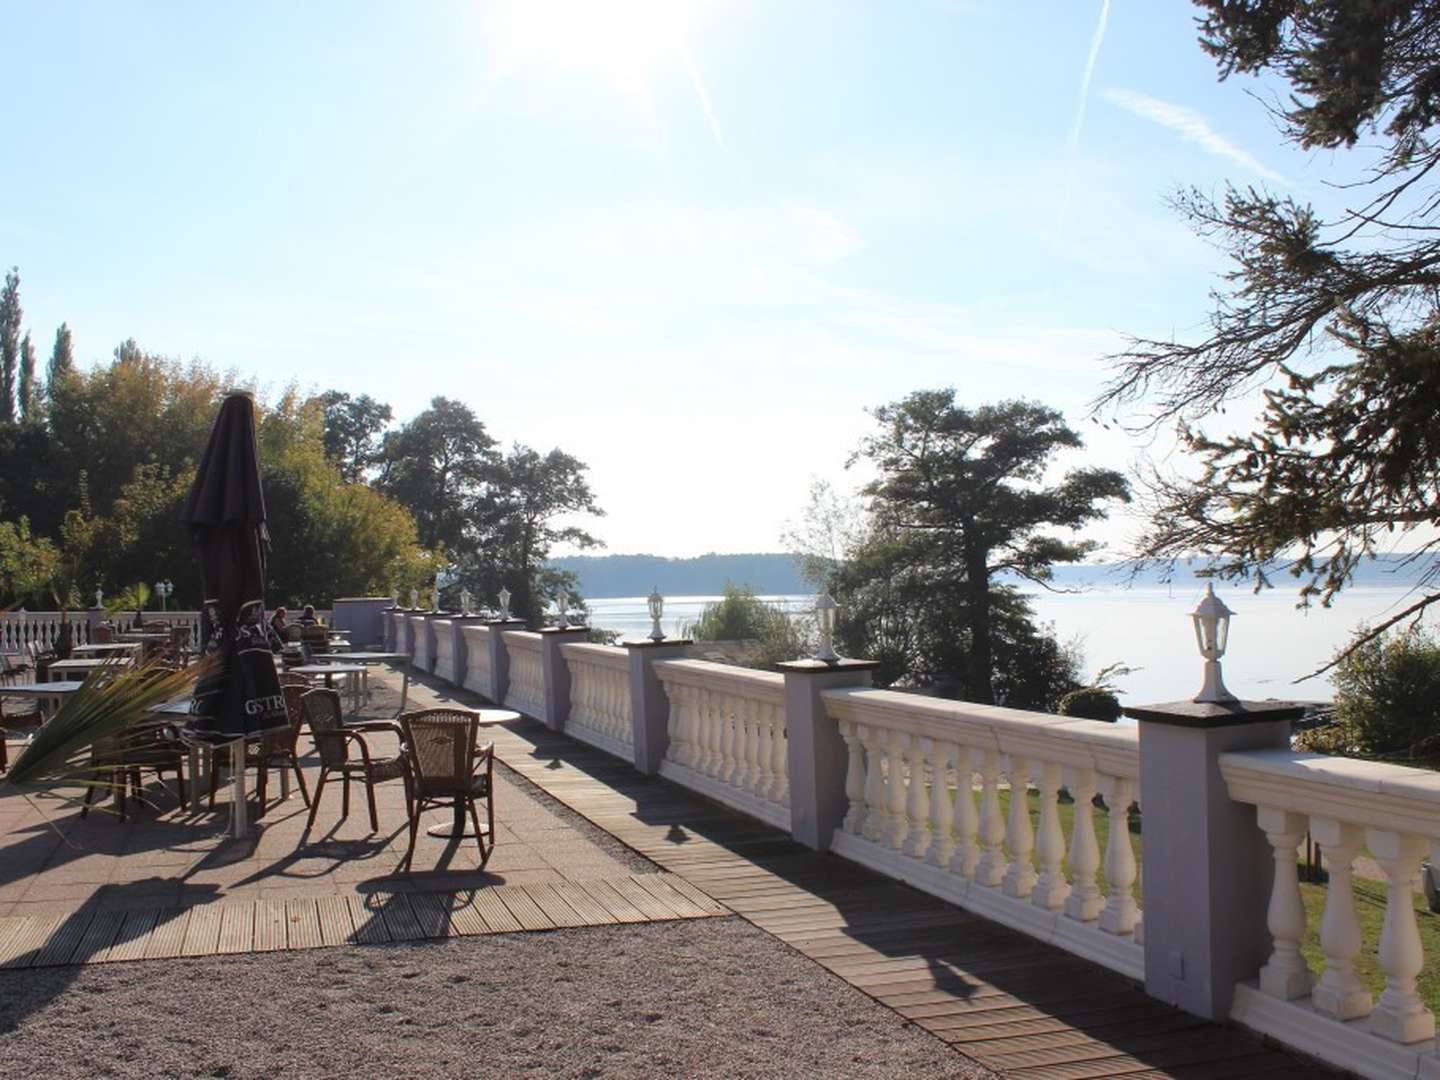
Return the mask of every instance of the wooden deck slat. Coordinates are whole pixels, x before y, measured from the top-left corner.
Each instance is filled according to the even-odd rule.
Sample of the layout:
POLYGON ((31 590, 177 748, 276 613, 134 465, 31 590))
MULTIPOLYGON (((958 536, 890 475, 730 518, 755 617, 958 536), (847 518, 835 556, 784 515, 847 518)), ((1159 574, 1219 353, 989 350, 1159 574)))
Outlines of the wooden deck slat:
POLYGON ((124 912, 124 920, 112 943, 93 959, 97 962, 115 962, 137 960, 145 956, 150 937, 156 928, 161 912, 155 909, 124 912))
POLYGON ((37 967, 65 965, 75 951, 94 916, 93 910, 78 911, 63 919, 51 932, 41 947, 33 953, 30 966, 37 967))
POLYGON ((252 901, 226 904, 222 910, 217 952, 223 954, 234 954, 254 951, 255 941, 256 903, 252 901))
MULTIPOLYGON (((392 941, 420 940, 426 936, 423 928, 416 918, 407 894, 401 893, 384 894, 381 907, 386 927, 392 941)), ((378 899, 381 894, 376 894, 378 899)))
POLYGON ((124 922, 127 913, 120 911, 102 911, 97 913, 79 942, 70 959, 71 963, 85 963, 92 962, 105 953, 116 939, 124 922))
POLYGON ((257 951, 273 951, 287 949, 287 919, 283 900, 272 898, 262 898, 255 903, 253 948, 257 951))
POLYGON ((502 901, 526 931, 546 931, 555 929, 556 925, 528 894, 523 886, 501 886, 493 889, 493 894, 502 901))
POLYGON ((493 933, 494 929, 488 924, 475 904, 473 896, 470 892, 455 893, 448 913, 453 933, 467 936, 493 933))
POLYGON ((425 938, 442 938, 450 935, 450 920, 443 901, 431 893, 416 893, 409 896, 412 912, 425 938))
POLYGON ((574 884, 593 898, 621 923, 639 923, 648 921, 646 915, 617 892, 604 879, 590 879, 574 884))
POLYGON ((527 893, 557 928, 577 928, 589 925, 586 919, 573 909, 551 885, 542 883, 526 887, 527 893))
POLYGON ((665 874, 637 874, 632 876, 633 881, 661 901, 680 918, 693 918, 708 917, 711 913, 674 888, 665 874))
POLYGON ((319 947, 322 943, 316 898, 309 897, 289 898, 284 901, 286 924, 286 948, 291 949, 306 949, 319 947))
POLYGON ((27 916, 0 952, 0 968, 13 968, 30 966, 39 951, 44 945, 53 929, 63 921, 64 916, 27 916))
POLYGON ((189 909, 177 908, 169 908, 160 910, 155 927, 147 937, 144 954, 145 959, 180 957, 186 934, 186 930, 191 914, 189 909))
POLYGON ((354 928, 352 941, 362 944, 381 944, 389 942, 391 938, 380 908, 371 898, 355 895, 345 897, 354 928))
POLYGON ((491 889, 476 890, 473 901, 473 905, 478 913, 493 932, 513 932, 523 930, 522 926, 509 909, 498 897, 494 896, 491 889))
POLYGON ((590 925, 613 925, 619 921, 597 900, 588 893, 570 881, 552 883, 553 890, 590 925))
POLYGON ((221 930, 222 906, 214 903, 197 905, 190 909, 190 917, 181 941, 179 955, 188 956, 204 956, 216 954, 221 930))
POLYGON ((352 940, 355 929, 347 897, 339 895, 322 896, 317 899, 317 911, 321 940, 325 946, 336 946, 346 944, 352 940))

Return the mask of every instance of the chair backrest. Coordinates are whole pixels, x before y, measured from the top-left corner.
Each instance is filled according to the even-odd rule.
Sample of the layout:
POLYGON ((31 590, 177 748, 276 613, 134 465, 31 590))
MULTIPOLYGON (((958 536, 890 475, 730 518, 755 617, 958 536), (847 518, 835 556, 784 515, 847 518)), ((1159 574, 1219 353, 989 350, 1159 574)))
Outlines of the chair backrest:
POLYGON ((398 719, 404 733, 405 751, 410 763, 412 780, 420 796, 437 796, 467 791, 472 783, 476 753, 478 718, 472 711, 457 709, 427 709, 402 714, 398 719))
POLYGON ((285 626, 283 633, 283 640, 287 642, 297 642, 301 640, 302 636, 302 629, 299 625, 289 624, 285 626))
POLYGON ((309 685, 303 677, 283 674, 279 676, 290 730, 289 741, 293 742, 298 736, 306 719, 305 711, 301 700, 305 694, 309 692, 309 685))
POLYGON ((102 624, 94 627, 91 632, 93 642, 99 644, 109 644, 113 642, 114 638, 114 633, 113 628, 102 624))
POLYGON ((341 734, 343 727, 341 700, 338 690, 320 688, 307 691, 299 697, 304 718, 310 729, 323 765, 338 766, 348 760, 348 740, 341 734))

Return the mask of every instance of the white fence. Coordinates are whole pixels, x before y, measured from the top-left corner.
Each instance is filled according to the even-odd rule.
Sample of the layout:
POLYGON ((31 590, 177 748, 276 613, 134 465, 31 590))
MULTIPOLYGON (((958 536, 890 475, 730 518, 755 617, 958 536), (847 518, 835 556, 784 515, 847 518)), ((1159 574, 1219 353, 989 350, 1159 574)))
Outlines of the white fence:
POLYGON ((570 699, 565 731, 576 738, 623 758, 632 758, 633 748, 629 656, 623 648, 593 644, 573 643, 560 646, 570 674, 570 699))
POLYGON ((492 631, 487 625, 467 624, 461 629, 466 643, 467 661, 465 672, 457 674, 453 681, 462 683, 468 689, 493 700, 496 696, 494 689, 490 638, 492 631))
POLYGON ((544 715, 546 695, 540 634, 526 631, 505 631, 503 638, 508 657, 508 683, 504 699, 505 705, 529 716, 538 718, 544 715))

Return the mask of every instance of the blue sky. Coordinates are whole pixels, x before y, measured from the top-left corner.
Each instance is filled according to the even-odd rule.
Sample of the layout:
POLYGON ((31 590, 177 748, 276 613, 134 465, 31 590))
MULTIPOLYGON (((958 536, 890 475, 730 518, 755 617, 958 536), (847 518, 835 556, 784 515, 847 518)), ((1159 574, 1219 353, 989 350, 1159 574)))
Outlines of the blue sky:
MULTIPOLYGON (((924 387, 954 385, 969 403, 1026 395, 1059 407, 1093 433, 1085 459, 1124 467, 1141 448, 1083 421, 1118 331, 1183 335, 1200 325, 1219 258, 1162 204, 1178 183, 1213 188, 1227 177, 1322 201, 1331 159, 1289 149, 1240 79, 1223 85, 1196 43, 1190 4, 1141 0, 825 2, 363 3, 287 4, 6 4, 0 263, 20 265, 27 323, 44 355, 60 320, 71 324, 81 362, 97 361, 128 335, 150 350, 255 374, 271 392, 287 383, 373 394, 407 418, 438 393, 467 400, 499 438, 579 454, 609 515, 595 529, 612 550, 676 554, 774 549, 815 476, 853 483, 842 464, 868 425, 864 409, 924 387)), ((1117 544, 1128 526, 1119 520, 1098 534, 1117 544)))

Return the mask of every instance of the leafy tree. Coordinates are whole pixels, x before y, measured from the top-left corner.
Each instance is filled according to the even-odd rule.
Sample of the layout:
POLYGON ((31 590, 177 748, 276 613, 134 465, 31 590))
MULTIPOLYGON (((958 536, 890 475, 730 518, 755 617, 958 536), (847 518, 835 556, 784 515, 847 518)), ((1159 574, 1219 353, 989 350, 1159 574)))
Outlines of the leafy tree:
POLYGON ((36 381, 36 358, 31 336, 27 331, 21 343, 17 390, 17 400, 19 416, 22 421, 32 422, 38 419, 40 411, 40 388, 36 381))
POLYGON ((67 323, 63 323, 57 329, 47 370, 47 389, 53 394, 55 387, 69 377, 75 370, 73 351, 73 338, 67 323))
POLYGON ((33 536, 27 517, 11 520, 0 519, 0 608, 32 602, 43 597, 46 588, 58 573, 60 560, 59 552, 48 538, 33 536))
POLYGON ((1129 499, 1125 477, 1110 469, 1077 468, 1049 487, 1044 484, 1046 472, 1059 451, 1081 447, 1082 441, 1058 412, 1033 402, 1008 401, 971 409, 956 405, 954 389, 921 391, 873 411, 880 431, 864 440, 856 457, 866 459, 879 475, 864 488, 881 537, 880 565, 896 561, 954 598, 966 646, 964 692, 969 701, 995 702, 997 608, 992 587, 994 577, 1006 572, 1046 586, 1054 564, 1077 562, 1096 549, 1096 543, 1057 537, 1049 529, 1075 530, 1105 515, 1107 502, 1129 499))
POLYGON ((398 430, 387 435, 383 443, 380 474, 376 486, 406 506, 415 517, 421 544, 429 549, 442 546, 451 552, 462 552, 472 547, 476 539, 472 526, 479 503, 486 494, 498 463, 494 440, 470 408, 458 401, 436 396, 428 408, 398 430))
POLYGON ((19 354, 19 335, 23 314, 20 300, 18 267, 13 267, 5 276, 3 288, 0 292, 0 421, 13 421, 15 416, 16 377, 19 354))
POLYGON ((492 487, 480 510, 481 542, 462 564, 462 577, 477 594, 491 597, 503 583, 513 592, 511 607, 518 617, 537 619, 546 602, 539 588, 541 573, 553 547, 559 543, 587 550, 603 543, 574 522, 577 515, 603 516, 585 477, 587 467, 576 458, 556 448, 544 454, 517 443, 494 468, 492 487))
POLYGON ((380 460, 381 435, 392 419, 391 406, 376 401, 367 394, 356 397, 337 391, 328 391, 318 397, 324 412, 324 443, 326 454, 336 465, 348 483, 362 482, 367 471, 380 460))
MULTIPOLYGON (((1440 109, 1440 4, 1433 0, 1340 3, 1327 0, 1198 0, 1201 47, 1215 58, 1221 78, 1272 72, 1289 82, 1288 105, 1271 107, 1286 139, 1305 149, 1345 150, 1367 142, 1361 180, 1339 186, 1355 194, 1356 204, 1330 221, 1296 198, 1230 186, 1218 201, 1194 190, 1176 195, 1175 205, 1197 230, 1229 253, 1233 266, 1214 295, 1208 331, 1193 341, 1135 339, 1112 358, 1113 376, 1096 405, 1101 411, 1148 404, 1141 427, 1177 422, 1182 445, 1200 458, 1204 470, 1193 480, 1157 472, 1150 477, 1154 523, 1137 551, 1145 559, 1172 560, 1199 550, 1212 556, 1217 574, 1269 584, 1268 567, 1285 562, 1300 581, 1300 603, 1328 602, 1351 581, 1357 565, 1384 545, 1411 543, 1421 557, 1440 544, 1440 378, 1440 191, 1436 187, 1440 109), (1255 431, 1227 437, 1208 436, 1196 423, 1257 385, 1264 388, 1263 412, 1255 431)), ((1431 588, 1406 610, 1376 625, 1371 636, 1440 600, 1440 591, 1431 588)), ((1440 579, 1440 561, 1416 559, 1421 587, 1440 579)))

